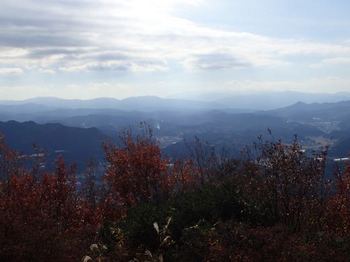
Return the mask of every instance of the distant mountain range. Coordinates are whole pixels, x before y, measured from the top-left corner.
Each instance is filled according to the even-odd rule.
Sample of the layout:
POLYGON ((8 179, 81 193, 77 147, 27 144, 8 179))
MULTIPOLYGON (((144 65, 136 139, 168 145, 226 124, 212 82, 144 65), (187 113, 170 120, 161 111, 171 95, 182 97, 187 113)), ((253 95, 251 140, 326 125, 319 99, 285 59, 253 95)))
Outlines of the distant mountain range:
POLYGON ((202 101, 212 101, 225 107, 231 107, 243 109, 258 110, 270 110, 288 106, 298 102, 311 103, 332 103, 346 100, 350 100, 350 92, 332 93, 334 94, 324 93, 307 93, 288 91, 283 92, 257 92, 253 94, 243 94, 221 93, 208 93, 198 94, 198 93, 173 96, 180 99, 185 97, 189 99, 196 99, 202 101))
POLYGON ((269 92, 253 94, 216 94, 198 95, 192 98, 188 96, 185 98, 163 98, 152 96, 132 97, 120 100, 113 98, 99 98, 87 100, 71 99, 64 99, 52 97, 40 97, 17 101, 0 100, 0 107, 1 111, 9 109, 13 111, 14 107, 30 110, 27 112, 38 112, 50 109, 110 109, 128 111, 140 111, 144 112, 161 111, 174 111, 178 112, 212 110, 216 109, 221 110, 232 110, 235 112, 242 112, 264 110, 269 110, 289 106, 298 102, 311 103, 331 103, 350 100, 350 93, 337 93, 333 94, 292 92, 269 92))
POLYGON ((0 104, 3 108, 17 106, 24 108, 33 108, 29 111, 40 111, 48 109, 46 108, 59 109, 110 109, 128 111, 148 111, 146 112, 163 110, 174 111, 185 111, 189 110, 194 111, 198 110, 219 109, 225 108, 227 106, 213 102, 206 102, 193 100, 160 98, 153 96, 145 96, 143 97, 132 97, 121 100, 110 98, 99 98, 88 100, 67 99, 63 99, 51 97, 41 97, 29 99, 21 101, 0 101, 0 104), (37 106, 43 106, 42 110, 37 106))
POLYGON ((321 119, 326 121, 341 120, 350 116, 350 101, 342 101, 335 103, 314 103, 306 104, 308 103, 299 102, 290 106, 270 111, 269 113, 278 116, 294 120, 300 120, 311 121, 321 119))
POLYGON ((90 157, 100 160, 104 159, 101 144, 107 140, 116 141, 119 132, 128 128, 138 131, 141 121, 149 124, 160 144, 163 151, 170 157, 184 157, 188 152, 187 146, 195 136, 220 150, 224 148, 230 149, 230 153, 237 155, 244 146, 252 143, 260 134, 269 139, 281 139, 289 143, 296 134, 307 149, 316 150, 327 145, 331 146, 330 151, 331 157, 338 157, 347 156, 350 151, 350 101, 345 101, 321 103, 311 103, 299 102, 285 107, 269 110, 245 110, 235 109, 238 103, 234 103, 230 106, 221 104, 217 102, 203 102, 175 99, 166 99, 154 97, 138 97, 121 100, 106 98, 87 100, 69 100, 54 98, 37 98, 21 101, 0 101, 0 133, 4 134, 9 144, 25 154, 30 154, 34 143, 46 150, 51 160, 57 157, 57 153, 62 153, 68 161, 77 163, 82 166, 87 162, 90 157), (270 136, 267 130, 273 130, 270 136))

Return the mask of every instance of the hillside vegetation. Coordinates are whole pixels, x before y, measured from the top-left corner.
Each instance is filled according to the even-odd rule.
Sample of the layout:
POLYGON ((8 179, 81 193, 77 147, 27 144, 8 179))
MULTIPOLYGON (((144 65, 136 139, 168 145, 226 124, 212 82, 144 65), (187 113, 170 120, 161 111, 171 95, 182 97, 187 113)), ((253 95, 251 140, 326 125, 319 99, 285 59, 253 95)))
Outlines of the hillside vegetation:
POLYGON ((350 167, 336 170, 332 180, 325 179, 326 151, 311 155, 306 154, 297 140, 287 145, 280 142, 264 142, 261 138, 251 150, 246 150, 239 159, 226 158, 197 140, 192 147, 192 157, 186 160, 172 161, 162 156, 160 148, 151 135, 136 137, 127 132, 123 137, 123 145, 105 144, 104 149, 107 166, 102 181, 96 181, 93 164, 85 172, 83 180, 77 180, 75 167, 67 165, 61 157, 56 162, 56 169, 52 172, 44 170, 34 161, 30 168, 23 164, 23 158, 5 144, 5 139, 0 140, 0 261, 225 261, 345 261, 349 259, 350 243, 350 167))

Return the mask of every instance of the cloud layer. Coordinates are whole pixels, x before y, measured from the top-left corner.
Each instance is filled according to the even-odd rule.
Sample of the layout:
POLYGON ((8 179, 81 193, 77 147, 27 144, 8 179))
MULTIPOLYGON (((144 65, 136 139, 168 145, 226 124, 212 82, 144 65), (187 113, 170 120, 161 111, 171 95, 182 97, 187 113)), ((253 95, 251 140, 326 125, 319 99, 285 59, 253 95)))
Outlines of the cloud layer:
POLYGON ((202 25, 178 15, 178 10, 199 8, 204 0, 97 0, 1 0, 0 8, 0 76, 12 76, 29 73, 44 74, 90 72, 130 72, 134 73, 155 72, 170 72, 174 64, 186 72, 201 71, 209 71, 263 69, 279 68, 302 64, 311 68, 349 64, 350 58, 350 41, 341 41, 325 43, 302 39, 292 39, 274 38, 246 32, 241 32, 202 25))
POLYGON ((53 70, 76 71, 112 70, 121 71, 127 70, 138 71, 166 70, 168 61, 185 62, 198 69, 220 69, 247 66, 269 66, 278 65, 289 62, 288 56, 318 56, 324 61, 337 62, 336 57, 345 57, 350 58, 350 47, 349 43, 329 44, 315 43, 307 41, 288 39, 274 39, 253 34, 227 31, 202 26, 188 20, 177 17, 171 13, 179 5, 189 4, 194 5, 201 3, 197 1, 169 1, 165 0, 151 1, 134 0, 130 1, 102 0, 98 1, 68 0, 51 1, 31 0, 3 0, 1 4, 0 25, 1 64, 7 67, 11 66, 20 67, 24 70, 41 68, 53 70))

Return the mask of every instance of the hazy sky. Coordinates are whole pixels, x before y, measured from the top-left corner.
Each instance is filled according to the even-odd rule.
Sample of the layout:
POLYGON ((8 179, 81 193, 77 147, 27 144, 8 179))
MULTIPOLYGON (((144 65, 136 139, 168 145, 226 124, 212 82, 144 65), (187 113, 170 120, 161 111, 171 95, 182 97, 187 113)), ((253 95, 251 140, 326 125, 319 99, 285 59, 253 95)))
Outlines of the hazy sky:
POLYGON ((271 91, 290 90, 309 92, 327 92, 350 91, 350 1, 345 0, 160 0, 0 0, 0 99, 20 99, 37 96, 55 96, 69 98, 116 97, 120 98, 137 95, 176 96, 180 94, 271 91))

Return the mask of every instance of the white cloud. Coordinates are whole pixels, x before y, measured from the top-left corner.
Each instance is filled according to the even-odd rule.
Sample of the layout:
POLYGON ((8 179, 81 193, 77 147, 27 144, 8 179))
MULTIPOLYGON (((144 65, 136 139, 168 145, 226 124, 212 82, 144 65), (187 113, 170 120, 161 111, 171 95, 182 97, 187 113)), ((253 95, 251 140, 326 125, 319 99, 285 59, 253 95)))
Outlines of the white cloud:
POLYGON ((289 65, 289 56, 316 56, 329 61, 338 57, 350 56, 350 46, 347 42, 333 43, 322 43, 304 40, 272 38, 249 33, 224 30, 201 25, 175 15, 176 8, 198 8, 202 1, 196 0, 131 0, 127 1, 121 0, 70 0, 50 1, 32 0, 2 0, 0 4, 0 48, 7 48, 0 54, 0 65, 7 67, 26 67, 39 70, 91 71, 95 70, 126 71, 163 71, 167 69, 169 62, 176 62, 192 69, 223 69, 250 66, 259 67, 289 65))
POLYGON ((326 65, 350 65, 350 57, 333 57, 335 58, 330 58, 322 60, 321 63, 321 64, 326 65))
POLYGON ((76 84, 56 85, 48 83, 47 85, 5 85, 0 85, 0 97, 4 100, 9 99, 22 100, 28 98, 28 91, 30 91, 30 97, 48 96, 52 96, 69 99, 73 98, 80 99, 88 99, 100 97, 102 93, 104 97, 117 97, 122 98, 134 95, 133 94, 133 90, 139 88, 134 86, 129 85, 101 82, 92 82, 87 84, 76 84))
POLYGON ((166 95, 177 90, 186 91, 190 89, 217 88, 239 91, 283 90, 350 91, 350 82, 345 78, 326 78, 316 71, 325 66, 332 67, 350 64, 350 41, 321 42, 304 39, 291 39, 272 37, 203 25, 179 16, 177 10, 199 8, 207 0, 44 0, 0 0, 0 76, 14 76, 32 74, 30 80, 41 74, 44 79, 35 79, 39 85, 28 83, 26 87, 19 85, 5 85, 4 80, 0 89, 0 95, 3 99, 8 96, 16 97, 41 96, 52 95, 62 97, 80 97, 84 95, 88 98, 102 96, 124 97, 130 95, 144 95, 149 94, 166 95), (65 85, 69 80, 63 78, 72 73, 74 82, 80 82, 74 78, 77 72, 89 72, 83 76, 93 80, 95 76, 104 71, 118 72, 117 76, 131 71, 133 77, 139 73, 140 79, 131 81, 130 85, 115 83, 110 79, 105 83, 77 84, 73 86, 65 85), (171 81, 167 75, 163 84, 156 83, 159 79, 153 79, 154 85, 144 80, 143 76, 150 72, 172 73, 174 64, 176 69, 181 68, 182 76, 171 81), (269 79, 271 79, 271 70, 287 70, 286 77, 292 80, 278 81, 266 81, 262 72, 269 70, 269 79), (251 81, 243 80, 220 84, 239 75, 236 71, 249 71, 244 78, 248 78, 256 72, 261 73, 261 81, 251 81), (304 80, 293 80, 293 68, 306 65, 310 66, 307 70, 314 70, 313 74, 303 76, 304 80), (233 74, 223 79, 213 78, 208 81, 200 79, 202 75, 206 76, 212 72, 220 76, 220 72, 233 74), (63 84, 45 82, 46 78, 63 84), (39 86, 42 82, 55 86, 39 86))
POLYGON ((200 54, 194 55, 185 61, 185 66, 190 69, 209 70, 234 69, 237 69, 251 67, 250 63, 239 58, 235 57, 230 54, 226 53, 210 53, 208 54, 200 54))
POLYGON ((0 74, 1 76, 5 76, 18 75, 23 73, 23 70, 21 68, 13 67, 11 68, 0 68, 0 74))
POLYGON ((302 92, 308 92, 312 93, 317 92, 331 93, 338 92, 348 92, 350 89, 350 78, 344 79, 344 78, 324 76, 323 77, 313 78, 298 81, 294 80, 274 81, 253 81, 249 80, 233 81, 226 82, 221 88, 226 92, 253 93, 257 92, 272 91, 277 91, 277 92, 286 90, 302 92))

